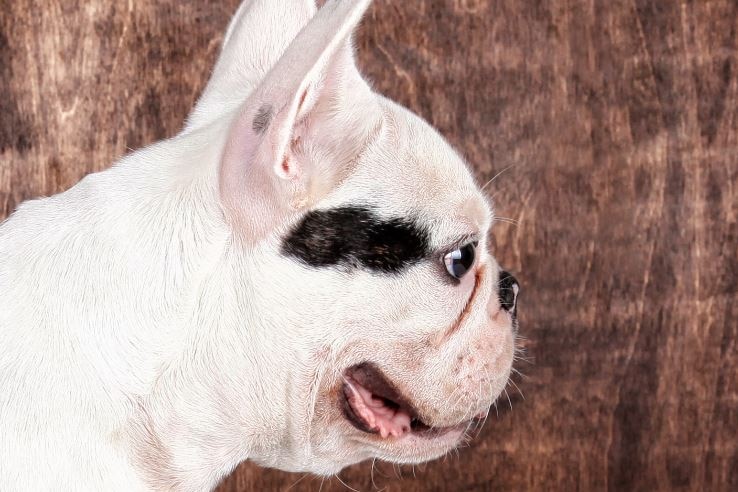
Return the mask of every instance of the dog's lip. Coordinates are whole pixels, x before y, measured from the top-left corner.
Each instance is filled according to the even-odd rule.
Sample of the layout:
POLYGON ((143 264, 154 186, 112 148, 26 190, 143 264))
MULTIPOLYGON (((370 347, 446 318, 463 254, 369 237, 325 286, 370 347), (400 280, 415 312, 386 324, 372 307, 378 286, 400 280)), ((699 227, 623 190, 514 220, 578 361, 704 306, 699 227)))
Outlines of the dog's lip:
POLYGON ((473 420, 484 416, 479 415, 471 419, 452 426, 442 427, 433 427, 423 422, 414 407, 386 377, 378 367, 373 364, 365 362, 351 367, 344 372, 344 383, 339 395, 341 408, 346 419, 357 429, 365 433, 377 435, 384 439, 390 437, 400 438, 410 435, 414 435, 429 438, 437 438, 454 431, 460 431, 466 428, 473 420), (380 410, 383 414, 392 413, 391 417, 378 416, 375 421, 375 416, 367 407, 366 402, 361 395, 371 394, 371 401, 383 400, 386 404, 380 410), (370 415, 369 420, 361 414, 370 415))

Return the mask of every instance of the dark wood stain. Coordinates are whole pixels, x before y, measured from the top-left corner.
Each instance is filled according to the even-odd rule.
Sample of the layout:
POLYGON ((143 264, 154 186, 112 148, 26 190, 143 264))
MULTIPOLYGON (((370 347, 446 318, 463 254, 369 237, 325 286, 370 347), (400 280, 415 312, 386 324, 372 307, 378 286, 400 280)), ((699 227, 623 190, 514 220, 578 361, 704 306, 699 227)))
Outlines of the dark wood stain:
MULTIPOLYGON (((422 2, 375 0, 357 37, 360 63, 377 89, 424 116, 464 153, 482 183, 509 166, 488 188, 502 216, 514 219, 519 225, 498 224, 492 236, 495 253, 526 287, 519 318, 529 361, 517 364, 526 377, 514 380, 526 397, 509 387, 512 412, 505 397, 479 437, 456 455, 414 469, 378 463, 373 474, 375 485, 390 491, 467 490, 682 490, 729 491, 738 489, 738 3, 733 0, 596 2, 578 0, 430 0, 422 2)), ((122 2, 92 0, 81 7, 57 0, 13 0, 0 9, 0 217, 6 216, 24 199, 64 191, 87 173, 103 169, 129 150, 177 133, 207 80, 228 21, 239 1, 178 0, 122 2)), ((329 480, 262 469, 248 463, 240 466, 219 490, 346 490, 337 477, 329 480)), ((345 469, 338 477, 356 490, 374 490, 369 463, 345 469)))

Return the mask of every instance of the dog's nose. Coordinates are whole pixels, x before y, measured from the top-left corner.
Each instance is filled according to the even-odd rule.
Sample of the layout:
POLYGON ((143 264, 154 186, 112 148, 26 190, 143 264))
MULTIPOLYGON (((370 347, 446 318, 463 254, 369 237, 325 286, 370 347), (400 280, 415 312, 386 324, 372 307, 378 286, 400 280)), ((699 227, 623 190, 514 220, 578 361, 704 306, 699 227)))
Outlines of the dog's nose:
POLYGON ((506 310, 515 315, 518 294, 520 290, 519 284, 515 277, 506 271, 500 271, 498 283, 498 295, 501 308, 506 310))

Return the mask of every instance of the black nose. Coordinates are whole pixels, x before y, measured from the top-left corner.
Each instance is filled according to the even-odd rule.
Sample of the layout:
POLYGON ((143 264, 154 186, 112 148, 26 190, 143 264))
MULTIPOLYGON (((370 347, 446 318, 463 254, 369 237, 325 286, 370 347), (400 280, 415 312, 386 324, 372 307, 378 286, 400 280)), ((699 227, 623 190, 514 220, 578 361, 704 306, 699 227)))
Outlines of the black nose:
POLYGON ((501 307, 509 312, 514 314, 516 310, 517 299, 520 289, 518 282, 513 275, 506 271, 500 271, 499 275, 498 286, 499 287, 498 294, 501 307))

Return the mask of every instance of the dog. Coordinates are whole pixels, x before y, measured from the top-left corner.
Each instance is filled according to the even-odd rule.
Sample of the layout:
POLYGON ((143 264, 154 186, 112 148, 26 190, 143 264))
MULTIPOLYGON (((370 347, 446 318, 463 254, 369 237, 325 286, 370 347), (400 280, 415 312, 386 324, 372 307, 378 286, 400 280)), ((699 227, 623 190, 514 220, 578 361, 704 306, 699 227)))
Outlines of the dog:
POLYGON ((231 20, 211 79, 179 135, 130 154, 105 171, 89 175, 64 193, 23 203, 0 227, 0 490, 183 490, 210 490, 243 460, 278 469, 328 475, 371 457, 399 463, 418 463, 438 457, 454 448, 506 387, 514 359, 518 283, 492 256, 486 241, 495 215, 462 159, 434 129, 413 113, 375 93, 357 70, 351 37, 371 0, 329 0, 318 10, 311 0, 246 0, 231 20))

